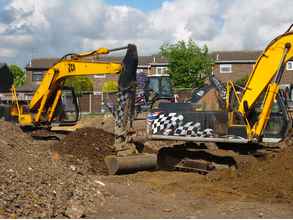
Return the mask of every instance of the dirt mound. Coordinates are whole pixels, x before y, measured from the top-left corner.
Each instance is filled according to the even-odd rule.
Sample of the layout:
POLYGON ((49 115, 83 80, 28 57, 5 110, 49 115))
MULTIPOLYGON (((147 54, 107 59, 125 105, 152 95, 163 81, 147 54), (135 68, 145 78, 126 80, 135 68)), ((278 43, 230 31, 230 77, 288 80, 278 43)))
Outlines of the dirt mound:
POLYGON ((0 218, 19 218, 23 217, 30 218, 78 217, 82 216, 86 217, 89 212, 99 206, 103 198, 100 187, 98 175, 86 175, 90 172, 99 172, 99 169, 105 169, 97 166, 103 166, 102 159, 103 155, 108 153, 110 145, 113 141, 113 136, 100 130, 93 129, 89 128, 80 130, 69 135, 65 139, 60 142, 56 140, 45 141, 41 140, 34 140, 30 135, 23 132, 17 125, 4 121, 0 121, 0 171, 1 175, 0 182, 0 218), (81 208, 84 209, 80 215, 74 211, 81 208), (58 152, 59 159, 54 153, 58 152), (81 167, 76 166, 79 162, 81 167), (54 152, 50 151, 54 148, 54 152))
POLYGON ((50 160, 50 155, 46 148, 45 144, 38 146, 35 144, 32 138, 21 130, 17 125, 4 121, 0 121, 0 171, 1 175, 0 182, 1 189, 0 198, 0 216, 12 218, 22 216, 41 217, 50 216, 49 212, 52 200, 52 192, 50 183, 52 182, 52 176, 50 172, 51 165, 50 160))
MULTIPOLYGON (((195 206, 200 206, 204 204, 199 200, 199 204, 195 204, 195 200, 204 198, 210 201, 219 201, 219 205, 226 201, 246 201, 266 203, 267 201, 276 204, 293 203, 293 150, 292 145, 278 153, 273 153, 266 159, 254 161, 232 172, 224 171, 215 172, 204 176, 192 173, 164 172, 141 172, 135 175, 115 176, 104 176, 98 174, 105 173, 105 168, 103 160, 104 156, 112 153, 113 135, 102 130, 94 128, 84 128, 71 133, 61 140, 34 140, 17 126, 0 120, 0 218, 29 218, 100 217, 148 217, 151 213, 155 216, 180 217, 185 216, 185 209, 191 217, 195 211, 195 206), (179 215, 173 215, 177 210, 181 210, 179 215), (129 206, 135 208, 128 210, 129 206), (142 192, 145 196, 141 197, 142 192)), ((224 203, 222 210, 228 210, 224 203)), ((156 147, 150 146, 159 149, 159 142, 156 147)), ((213 206, 208 209, 213 211, 213 206)))
POLYGON ((106 174, 107 170, 104 161, 104 156, 113 154, 113 150, 112 147, 114 143, 114 135, 97 128, 89 128, 82 128, 72 133, 67 136, 57 144, 52 146, 52 151, 58 153, 62 158, 62 160, 66 160, 67 163, 70 163, 75 166, 81 172, 88 174, 106 174))
POLYGON ((211 181, 220 186, 225 186, 229 185, 233 190, 246 194, 248 199, 251 199, 263 201, 293 203, 293 146, 291 145, 282 150, 281 152, 277 153, 270 154, 267 159, 257 160, 254 162, 250 163, 245 166, 241 167, 234 172, 224 171, 220 172, 210 175, 211 181))

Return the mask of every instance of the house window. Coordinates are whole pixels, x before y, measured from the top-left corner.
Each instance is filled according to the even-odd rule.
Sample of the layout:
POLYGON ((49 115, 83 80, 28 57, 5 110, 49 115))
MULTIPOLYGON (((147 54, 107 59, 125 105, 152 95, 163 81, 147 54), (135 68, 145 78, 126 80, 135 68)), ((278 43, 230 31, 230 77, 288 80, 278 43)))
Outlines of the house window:
POLYGON ((168 69, 167 67, 156 67, 156 74, 166 74, 168 69))
POLYGON ((100 75, 94 75, 94 78, 97 79, 102 79, 106 78, 106 75, 104 74, 100 75))
POLYGON ((232 64, 220 64, 220 73, 232 73, 232 64))
POLYGON ((293 70, 293 61, 288 61, 287 64, 287 70, 293 70))
POLYGON ((33 72, 32 75, 32 81, 34 82, 38 82, 42 80, 43 76, 43 72, 33 72))

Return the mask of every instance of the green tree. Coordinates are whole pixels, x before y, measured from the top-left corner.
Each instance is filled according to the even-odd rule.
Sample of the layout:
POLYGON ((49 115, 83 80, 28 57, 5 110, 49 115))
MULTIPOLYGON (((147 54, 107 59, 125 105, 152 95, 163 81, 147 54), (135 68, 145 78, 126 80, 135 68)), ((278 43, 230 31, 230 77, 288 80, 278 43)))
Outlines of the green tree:
POLYGON ((9 65, 9 69, 11 72, 13 76, 14 80, 14 85, 17 87, 22 86, 24 84, 26 77, 26 75, 23 69, 22 69, 18 66, 14 64, 10 64, 12 65, 9 65))
POLYGON ((208 48, 206 45, 201 48, 195 44, 195 42, 191 40, 187 42, 183 41, 179 41, 174 44, 163 44, 160 48, 160 54, 168 59, 169 64, 168 66, 168 70, 173 83, 176 88, 192 88, 196 87, 201 86, 208 75, 211 74, 212 70, 213 61, 208 54, 208 48))
POLYGON ((76 94, 76 95, 80 96, 84 91, 88 92, 89 91, 93 91, 93 83, 91 79, 87 77, 83 77, 79 76, 80 77, 71 77, 66 79, 65 82, 65 86, 73 87, 76 94))
POLYGON ((102 91, 104 93, 108 93, 117 92, 118 90, 118 85, 117 81, 113 80, 109 80, 107 81, 103 84, 102 91))

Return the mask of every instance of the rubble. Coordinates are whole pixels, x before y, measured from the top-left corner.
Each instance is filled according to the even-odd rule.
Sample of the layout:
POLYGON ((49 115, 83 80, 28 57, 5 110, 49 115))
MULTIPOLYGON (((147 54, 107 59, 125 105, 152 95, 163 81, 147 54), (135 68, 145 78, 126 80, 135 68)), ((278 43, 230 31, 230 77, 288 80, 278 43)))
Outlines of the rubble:
MULTIPOLYGON (((270 154, 267 158, 246 164, 233 171, 222 170, 213 172, 205 176, 194 173, 165 172, 161 171, 153 172, 143 172, 131 175, 117 176, 106 176, 103 161, 104 156, 112 153, 113 135, 97 128, 83 128, 69 134, 61 140, 35 140, 28 134, 23 132, 17 125, 0 120, 0 218, 106 218, 119 217, 130 218, 173 217, 182 218, 190 216, 194 216, 195 210, 199 211, 201 217, 214 217, 227 210, 227 202, 233 202, 231 207, 242 207, 238 209, 231 208, 226 217, 234 217, 233 213, 241 213, 241 209, 253 214, 249 215, 245 212, 245 217, 282 216, 293 216, 291 207, 293 200, 293 149, 290 140, 284 143, 286 146, 277 153, 270 154), (200 206, 195 206, 193 201, 198 201, 200 206), (216 203, 218 210, 213 211, 216 203), (278 206, 284 207, 282 211, 278 206)), ((147 150, 158 151, 159 143, 148 142, 147 150)))
POLYGON ((69 135, 61 141, 54 140, 46 141, 34 140, 30 135, 23 132, 18 126, 8 122, 0 121, 0 171, 1 175, 0 182, 0 216, 7 218, 18 218, 20 217, 33 218, 75 217, 74 218, 84 217, 86 213, 105 202, 102 188, 104 183, 97 179, 99 172, 103 173, 104 169, 101 164, 105 153, 111 152, 110 147, 113 137, 112 135, 89 128, 78 131, 69 135), (71 148, 66 147, 67 142, 71 148), (97 175, 88 176, 93 173, 97 175), (97 152, 98 147, 101 153, 97 152), (108 140, 110 144, 106 144, 108 140))
POLYGON ((82 173, 87 174, 107 174, 107 169, 104 162, 104 158, 106 155, 110 155, 114 153, 113 149, 114 139, 114 135, 103 130, 97 128, 89 127, 78 129, 78 130, 68 135, 58 143, 51 147, 53 153, 59 155, 63 161, 67 160, 66 161, 71 164, 70 167, 73 171, 77 170, 82 173))

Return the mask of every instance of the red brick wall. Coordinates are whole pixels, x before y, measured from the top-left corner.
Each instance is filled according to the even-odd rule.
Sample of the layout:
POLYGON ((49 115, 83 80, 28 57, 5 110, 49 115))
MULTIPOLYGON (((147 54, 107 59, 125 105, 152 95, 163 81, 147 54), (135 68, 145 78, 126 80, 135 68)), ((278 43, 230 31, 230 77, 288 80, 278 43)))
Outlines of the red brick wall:
MULTIPOLYGON (((220 64, 215 64, 213 68, 213 71, 217 78, 221 80, 222 82, 226 82, 229 80, 237 81, 238 80, 242 78, 246 75, 250 74, 253 68, 253 64, 232 64, 232 73, 220 73, 220 64)), ((286 70, 284 74, 282 79, 281 84, 293 84, 293 72, 291 69, 290 71, 286 70)))
POLYGON ((253 67, 253 64, 232 64, 232 73, 220 73, 220 64, 215 64, 213 68, 213 71, 216 77, 223 82, 226 82, 230 80, 236 81, 237 80, 243 78, 243 77, 251 72, 253 67))

